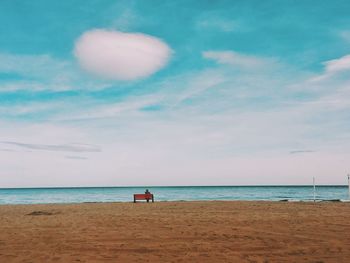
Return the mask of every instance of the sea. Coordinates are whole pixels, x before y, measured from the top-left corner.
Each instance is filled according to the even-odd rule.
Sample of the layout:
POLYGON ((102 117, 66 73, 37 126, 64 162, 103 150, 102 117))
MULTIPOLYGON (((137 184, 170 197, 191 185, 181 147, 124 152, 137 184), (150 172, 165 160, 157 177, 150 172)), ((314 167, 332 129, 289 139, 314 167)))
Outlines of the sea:
MULTIPOLYGON (((76 203, 99 202, 132 202, 134 193, 143 193, 147 189, 154 194, 155 201, 189 201, 212 200, 245 200, 278 201, 314 201, 314 191, 313 186, 145 186, 143 187, 83 187, 61 188, 0 188, 0 204, 36 204, 59 203, 76 203)), ((317 186, 315 193, 315 201, 345 201, 349 199, 348 186, 317 186)))

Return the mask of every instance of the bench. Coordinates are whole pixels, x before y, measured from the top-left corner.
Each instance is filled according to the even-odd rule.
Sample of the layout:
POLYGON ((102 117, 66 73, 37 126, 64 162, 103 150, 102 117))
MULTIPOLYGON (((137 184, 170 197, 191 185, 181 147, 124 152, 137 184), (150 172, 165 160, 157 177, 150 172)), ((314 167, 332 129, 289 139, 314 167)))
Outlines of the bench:
POLYGON ((153 200, 151 201, 154 202, 154 198, 153 194, 134 194, 134 203, 136 203, 136 200, 147 200, 145 201, 149 202, 149 200, 153 200))

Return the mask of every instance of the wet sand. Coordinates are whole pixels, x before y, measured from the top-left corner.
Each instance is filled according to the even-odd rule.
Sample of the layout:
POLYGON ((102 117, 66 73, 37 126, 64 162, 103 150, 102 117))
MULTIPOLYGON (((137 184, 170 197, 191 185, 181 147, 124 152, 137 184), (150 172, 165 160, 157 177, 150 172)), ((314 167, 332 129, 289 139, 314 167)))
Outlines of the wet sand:
POLYGON ((163 262, 350 262, 350 203, 315 203, 259 202, 167 202, 145 203, 106 203, 38 205, 0 205, 0 262, 163 262))

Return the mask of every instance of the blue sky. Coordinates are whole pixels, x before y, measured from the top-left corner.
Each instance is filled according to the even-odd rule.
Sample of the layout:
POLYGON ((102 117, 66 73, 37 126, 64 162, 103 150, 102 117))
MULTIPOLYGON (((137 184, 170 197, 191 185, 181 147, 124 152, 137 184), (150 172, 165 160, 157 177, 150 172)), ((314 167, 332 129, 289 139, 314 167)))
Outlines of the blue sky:
POLYGON ((310 184, 314 175, 320 184, 343 184, 349 168, 350 148, 350 5, 348 1, 262 1, 77 1, 27 1, 3 0, 0 4, 0 178, 0 187, 54 186, 137 185, 310 184))

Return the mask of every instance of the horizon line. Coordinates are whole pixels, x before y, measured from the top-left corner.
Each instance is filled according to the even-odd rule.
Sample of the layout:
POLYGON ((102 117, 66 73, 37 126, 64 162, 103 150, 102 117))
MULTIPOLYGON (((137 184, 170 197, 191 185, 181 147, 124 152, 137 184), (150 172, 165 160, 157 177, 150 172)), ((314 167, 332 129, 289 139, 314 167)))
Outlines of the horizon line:
MULTIPOLYGON (((270 184, 263 184, 257 185, 250 185, 141 185, 129 186, 131 185, 123 186, 49 186, 27 187, 0 187, 0 190, 4 190, 29 189, 27 190, 34 189, 71 189, 94 188, 164 188, 199 187, 313 187, 313 184, 274 184, 276 185, 270 184)), ((317 187, 347 187, 347 184, 316 184, 317 187)))

